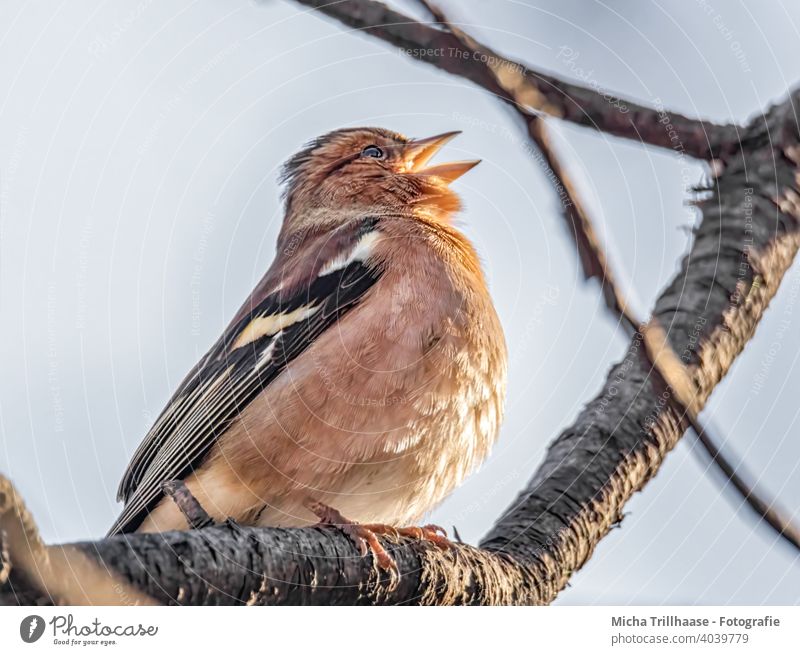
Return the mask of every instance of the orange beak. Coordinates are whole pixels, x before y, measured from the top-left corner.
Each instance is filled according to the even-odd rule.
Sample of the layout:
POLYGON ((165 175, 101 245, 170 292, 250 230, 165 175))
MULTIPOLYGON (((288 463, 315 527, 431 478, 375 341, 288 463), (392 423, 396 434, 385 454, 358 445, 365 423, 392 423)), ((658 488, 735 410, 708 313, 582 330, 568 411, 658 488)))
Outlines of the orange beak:
POLYGON ((406 172, 419 175, 434 176, 439 178, 450 184, 477 165, 481 160, 459 161, 427 166, 427 162, 447 143, 462 131, 453 131, 422 139, 413 140, 407 143, 404 148, 404 154, 406 162, 406 172))

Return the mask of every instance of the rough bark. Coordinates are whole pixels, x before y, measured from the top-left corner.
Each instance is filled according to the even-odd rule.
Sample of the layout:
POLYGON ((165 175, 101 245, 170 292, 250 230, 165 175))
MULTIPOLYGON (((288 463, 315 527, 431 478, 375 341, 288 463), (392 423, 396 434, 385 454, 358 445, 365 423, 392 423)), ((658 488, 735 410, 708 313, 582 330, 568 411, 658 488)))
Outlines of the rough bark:
MULTIPOLYGON (((200 604, 241 603, 267 604, 396 603, 435 604, 543 604, 552 601, 614 523, 619 522, 625 502, 652 477, 685 430, 684 421, 669 402, 670 390, 659 387, 643 354, 641 335, 635 334, 623 360, 613 367, 600 394, 590 402, 574 423, 553 441, 544 460, 527 486, 477 549, 461 545, 446 553, 405 540, 387 544, 399 565, 400 579, 376 571, 370 558, 361 558, 349 540, 334 529, 243 529, 227 526, 159 535, 130 535, 47 550, 78 553, 97 562, 106 579, 162 602, 200 604)), ((666 331, 668 342, 685 365, 700 408, 750 338, 798 249, 800 139, 795 114, 800 95, 797 91, 789 99, 743 129, 747 147, 725 160, 723 171, 699 206, 701 217, 692 246, 675 277, 658 299, 652 316, 666 331)), ((37 591, 36 580, 15 569, 16 555, 10 549, 0 576, 0 602, 50 602, 52 594, 37 591)))

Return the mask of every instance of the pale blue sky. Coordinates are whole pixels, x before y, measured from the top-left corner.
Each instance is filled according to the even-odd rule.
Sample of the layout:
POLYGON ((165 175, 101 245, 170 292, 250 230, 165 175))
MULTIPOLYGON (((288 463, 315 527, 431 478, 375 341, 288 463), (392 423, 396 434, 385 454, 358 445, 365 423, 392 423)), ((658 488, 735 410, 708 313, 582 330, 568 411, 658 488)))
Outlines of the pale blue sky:
MULTIPOLYGON (((507 420, 492 459, 430 517, 476 542, 536 468, 550 439, 571 421, 624 351, 625 337, 605 312, 596 287, 582 283, 574 251, 557 214, 558 202, 508 110, 478 88, 406 58, 384 43, 349 33, 290 2, 28 2, 8 0, 0 5, 0 326, 3 370, 0 380, 0 470, 12 476, 51 542, 102 536, 118 511, 114 491, 128 458, 183 375, 211 343, 271 260, 281 212, 276 176, 280 163, 310 137, 343 125, 376 124, 419 137, 460 128, 465 133, 447 148, 459 158, 482 158, 484 163, 458 182, 467 208, 460 221, 482 255, 509 343, 511 359, 507 420)), ((652 1, 449 1, 452 16, 497 50, 564 77, 579 76, 633 99, 720 121, 743 121, 800 80, 800 8, 792 2, 652 1)), ((800 567, 794 554, 725 494, 687 440, 673 452, 655 480, 628 505, 623 528, 610 535, 560 598, 560 603, 797 603, 800 599, 800 567)), ((703 168, 667 154, 570 126, 557 126, 558 146, 589 202, 639 312, 644 314, 675 270, 697 215, 685 205, 685 185, 701 181, 703 168)), ((795 265, 746 352, 714 395, 707 413, 764 486, 790 508, 800 507, 797 385, 799 268, 795 265)), ((396 5, 420 15, 412 2, 396 5)))

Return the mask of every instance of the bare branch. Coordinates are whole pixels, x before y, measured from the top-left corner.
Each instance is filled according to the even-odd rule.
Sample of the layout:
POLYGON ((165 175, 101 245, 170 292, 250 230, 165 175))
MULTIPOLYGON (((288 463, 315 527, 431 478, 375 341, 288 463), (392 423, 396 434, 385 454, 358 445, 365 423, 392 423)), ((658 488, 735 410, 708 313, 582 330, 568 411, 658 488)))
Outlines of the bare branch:
POLYGON ((755 477, 741 464, 734 466, 721 452, 717 445, 721 441, 710 434, 707 425, 693 424, 693 431, 704 450, 716 465, 722 474, 733 486, 749 507, 788 543, 796 549, 800 549, 800 530, 788 517, 788 512, 775 500, 767 501, 754 483, 746 481, 755 477))
POLYGON ((698 439, 707 453, 716 463, 722 473, 731 483, 755 513, 769 524, 783 539, 796 548, 800 548, 800 530, 787 518, 788 512, 780 507, 777 501, 765 501, 755 485, 745 480, 754 478, 742 465, 734 466, 721 454, 717 445, 718 440, 708 434, 707 429, 694 430, 698 439))
POLYGON ((671 348, 661 327, 652 322, 643 329, 644 335, 645 352, 654 372, 669 392, 669 401, 677 415, 688 423, 701 446, 750 509, 790 545, 800 551, 800 529, 792 524, 788 514, 776 500, 767 501, 755 485, 746 482, 745 477, 752 478, 741 465, 733 466, 717 445, 721 441, 713 436, 707 425, 697 417, 699 411, 692 395, 692 386, 686 368, 671 348))
POLYGON ((490 75, 482 62, 460 56, 464 51, 458 38, 453 34, 422 23, 373 0, 295 0, 301 4, 317 10, 352 28, 375 36, 399 48, 408 55, 471 81, 508 102, 508 91, 524 109, 545 114, 620 137, 671 150, 678 148, 685 154, 700 159, 726 159, 740 150, 740 128, 733 124, 722 125, 688 117, 656 107, 649 107, 563 80, 502 56, 483 44, 476 49, 489 55, 490 66, 497 70, 502 86, 498 85, 494 75, 490 75), (665 121, 670 125, 671 129, 665 129, 665 121))

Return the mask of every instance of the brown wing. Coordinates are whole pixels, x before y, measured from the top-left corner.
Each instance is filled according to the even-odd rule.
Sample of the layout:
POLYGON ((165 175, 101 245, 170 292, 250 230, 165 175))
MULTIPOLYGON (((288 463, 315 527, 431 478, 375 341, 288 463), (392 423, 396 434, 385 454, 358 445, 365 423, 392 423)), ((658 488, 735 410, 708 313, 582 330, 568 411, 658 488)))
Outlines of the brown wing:
MULTIPOLYGON (((126 501, 125 508, 110 530, 109 535, 135 531, 145 517, 162 499, 161 484, 165 481, 184 478, 202 463, 210 448, 249 403, 322 333, 359 302, 380 277, 380 269, 361 258, 349 261, 345 258, 328 263, 308 285, 289 291, 282 289, 266 296, 257 304, 249 301, 222 337, 189 374, 135 452, 119 486, 117 499, 126 501)), ((352 232, 355 250, 363 238, 376 233, 377 220, 369 219, 352 232)))

